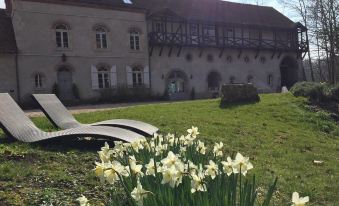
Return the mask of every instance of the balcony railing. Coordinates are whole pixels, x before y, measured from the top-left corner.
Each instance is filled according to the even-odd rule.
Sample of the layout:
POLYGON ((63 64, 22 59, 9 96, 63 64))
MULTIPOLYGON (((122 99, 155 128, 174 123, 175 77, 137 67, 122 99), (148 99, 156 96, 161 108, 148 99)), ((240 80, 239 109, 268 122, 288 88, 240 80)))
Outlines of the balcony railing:
POLYGON ((306 43, 298 44, 294 41, 282 40, 261 39, 257 39, 237 37, 230 37, 218 38, 214 36, 201 36, 189 35, 177 33, 155 32, 150 32, 149 35, 149 41, 151 45, 177 46, 200 47, 210 47, 225 48, 248 49, 255 49, 276 50, 293 51, 300 50, 304 50, 306 43))

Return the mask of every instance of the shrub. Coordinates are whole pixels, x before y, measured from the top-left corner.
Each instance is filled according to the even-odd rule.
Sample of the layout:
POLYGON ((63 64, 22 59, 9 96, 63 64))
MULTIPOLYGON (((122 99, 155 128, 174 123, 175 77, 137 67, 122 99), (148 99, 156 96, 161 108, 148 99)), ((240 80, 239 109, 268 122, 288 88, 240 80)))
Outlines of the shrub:
MULTIPOLYGON (((126 193, 128 201, 128 205, 142 205, 146 206, 169 205, 190 205, 203 206, 216 205, 231 206, 235 205, 244 206, 263 205, 268 206, 276 187, 277 179, 270 186, 267 193, 259 195, 257 190, 255 177, 247 174, 253 167, 248 158, 242 156, 239 152, 233 160, 229 157, 225 158, 223 151, 223 143, 216 143, 212 149, 208 150, 204 143, 198 139, 198 128, 192 127, 186 136, 177 137, 171 134, 164 136, 156 134, 150 139, 141 138, 131 143, 115 142, 115 149, 110 149, 108 143, 98 152, 101 162, 96 164, 95 172, 102 182, 113 184, 120 183, 126 193)), ((87 204, 87 199, 81 196, 81 200, 87 204)), ((118 202, 112 202, 117 206, 118 202)))
POLYGON ((339 83, 337 83, 337 84, 330 88, 330 91, 332 99, 337 100, 339 100, 339 83))
POLYGON ((327 100, 329 96, 329 92, 328 85, 323 83, 309 82, 298 82, 290 89, 291 93, 295 96, 301 96, 306 97, 313 101, 320 102, 325 101, 327 100))

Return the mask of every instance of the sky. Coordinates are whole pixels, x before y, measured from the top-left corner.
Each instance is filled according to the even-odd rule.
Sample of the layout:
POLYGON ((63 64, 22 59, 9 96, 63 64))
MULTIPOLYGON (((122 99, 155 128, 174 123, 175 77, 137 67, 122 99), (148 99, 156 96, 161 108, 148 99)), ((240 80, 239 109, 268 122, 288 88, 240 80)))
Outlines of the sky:
MULTIPOLYGON (((230 1, 243 3, 256 4, 268 6, 272 6, 273 7, 290 18, 294 21, 298 21, 297 17, 290 12, 285 8, 283 7, 281 3, 279 3, 279 0, 228 0, 230 1)), ((0 8, 5 8, 5 5, 4 0, 0 0, 0 8)))

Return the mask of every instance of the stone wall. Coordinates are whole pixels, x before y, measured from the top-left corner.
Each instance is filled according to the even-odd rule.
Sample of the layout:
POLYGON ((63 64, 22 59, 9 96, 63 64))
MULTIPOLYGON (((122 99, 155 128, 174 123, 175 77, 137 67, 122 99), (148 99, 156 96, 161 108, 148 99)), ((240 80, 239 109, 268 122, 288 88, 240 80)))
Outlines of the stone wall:
POLYGON ((10 93, 13 98, 17 99, 17 85, 16 74, 15 67, 16 69, 15 62, 15 55, 13 54, 8 54, 0 53, 0 72, 1 70, 0 79, 0 93, 10 93))

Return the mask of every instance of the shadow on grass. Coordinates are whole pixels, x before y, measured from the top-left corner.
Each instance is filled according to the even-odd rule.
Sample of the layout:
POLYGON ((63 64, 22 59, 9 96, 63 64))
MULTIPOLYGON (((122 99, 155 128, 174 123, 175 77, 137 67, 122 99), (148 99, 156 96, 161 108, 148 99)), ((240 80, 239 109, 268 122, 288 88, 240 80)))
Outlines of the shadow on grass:
POLYGON ((221 101, 219 105, 219 108, 224 109, 234 109, 242 106, 249 105, 254 105, 260 103, 260 101, 243 102, 231 103, 225 103, 221 101))
POLYGON ((17 143, 24 144, 26 144, 33 148, 39 149, 40 150, 56 152, 65 152, 73 150, 77 150, 81 152, 96 151, 100 150, 100 148, 104 146, 105 142, 109 143, 112 148, 114 144, 114 140, 102 139, 93 139, 87 140, 83 138, 62 138, 47 140, 35 143, 22 143, 9 136, 4 135, 0 136, 0 144, 11 146, 9 145, 17 143))

